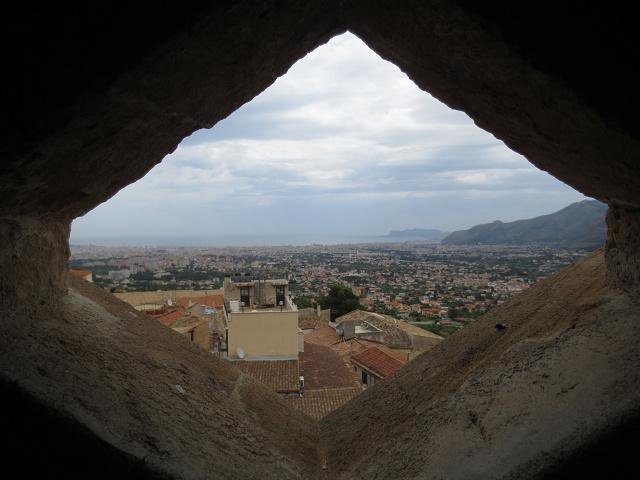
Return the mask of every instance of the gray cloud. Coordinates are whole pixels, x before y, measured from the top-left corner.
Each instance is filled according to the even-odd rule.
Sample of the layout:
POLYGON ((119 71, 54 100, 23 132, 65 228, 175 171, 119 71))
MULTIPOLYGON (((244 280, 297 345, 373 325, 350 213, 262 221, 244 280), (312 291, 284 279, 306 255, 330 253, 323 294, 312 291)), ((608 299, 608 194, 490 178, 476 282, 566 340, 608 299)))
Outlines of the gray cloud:
POLYGON ((381 234, 391 229, 422 227, 456 229, 499 218, 507 220, 548 213, 584 196, 535 167, 488 133, 476 127, 466 114, 450 109, 416 87, 397 67, 381 59, 352 34, 343 34, 306 56, 260 95, 210 130, 197 131, 148 175, 74 223, 71 238, 106 235, 216 235, 221 231, 234 234, 267 233, 307 233, 331 235, 381 234))

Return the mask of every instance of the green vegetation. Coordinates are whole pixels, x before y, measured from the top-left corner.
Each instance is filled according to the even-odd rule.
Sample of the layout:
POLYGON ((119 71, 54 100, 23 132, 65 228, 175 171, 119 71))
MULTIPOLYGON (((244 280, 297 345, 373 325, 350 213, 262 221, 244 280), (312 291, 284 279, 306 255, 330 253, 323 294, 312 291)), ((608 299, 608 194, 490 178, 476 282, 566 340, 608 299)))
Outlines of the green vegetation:
POLYGON ((442 326, 438 324, 434 323, 435 324, 427 324, 429 325, 422 324, 416 325, 423 329, 431 332, 440 336, 445 337, 449 336, 459 330, 459 328, 455 326, 442 326))
POLYGON ((315 306, 315 299, 314 297, 304 296, 298 296, 293 299, 293 301, 298 309, 309 308, 314 308, 315 306))
POLYGON ((352 311, 360 308, 358 297, 353 292, 351 288, 338 284, 332 284, 328 295, 319 297, 318 302, 323 309, 329 308, 331 311, 331 320, 346 314, 352 311))
POLYGON ((379 304, 382 306, 375 306, 373 310, 377 313, 388 315, 394 317, 399 318, 400 314, 398 310, 384 306, 384 304, 379 304))

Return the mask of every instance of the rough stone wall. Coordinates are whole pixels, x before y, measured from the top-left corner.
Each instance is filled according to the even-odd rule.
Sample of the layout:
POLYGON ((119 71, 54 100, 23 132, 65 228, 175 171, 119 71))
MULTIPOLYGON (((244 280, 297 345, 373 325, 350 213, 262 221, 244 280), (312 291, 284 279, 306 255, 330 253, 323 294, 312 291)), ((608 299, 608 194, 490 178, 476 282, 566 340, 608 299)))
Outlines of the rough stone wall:
MULTIPOLYGON (((32 397, 84 425, 102 428, 110 443, 174 471, 175 476, 200 475, 199 468, 230 439, 203 437, 219 446, 199 455, 189 451, 193 431, 175 427, 182 443, 164 435, 167 419, 156 413, 174 400, 174 378, 204 390, 208 368, 202 365, 196 382, 185 364, 156 362, 152 351, 143 376, 130 371, 144 332, 111 328, 114 319, 76 297, 68 319, 57 315, 64 292, 70 219, 91 209, 146 173, 195 129, 212 126, 263 90, 305 53, 349 28, 377 52, 403 69, 418 85, 452 107, 466 111, 476 122, 555 177, 610 205, 606 277, 598 266, 590 272, 617 288, 633 292, 640 281, 638 252, 640 195, 638 115, 638 29, 611 20, 633 16, 615 7, 569 9, 537 2, 506 2, 496 10, 472 2, 440 0, 354 1, 242 0, 204 4, 197 7, 113 10, 110 6, 75 10, 57 4, 46 11, 26 6, 0 32, 7 74, 2 77, 3 110, 0 149, 0 309, 5 343, 0 351, 3 377, 28 383, 32 397), (578 55, 557 55, 544 20, 551 16, 556 27, 553 37, 561 48, 571 38, 578 55), (94 394, 97 388, 132 415, 120 418, 94 394), (152 393, 139 387, 160 372, 168 383, 152 393), (125 418, 132 425, 115 436, 108 423, 125 418), (83 328, 108 329, 86 342, 83 328), (77 366, 77 356, 85 352, 91 371, 77 366), (157 438, 148 436, 150 420, 157 438), (78 392, 71 399, 64 388, 78 392)), ((597 303, 581 295, 590 278, 575 286, 573 310, 552 290, 544 292, 537 327, 567 327, 550 338, 523 336, 517 346, 484 331, 482 321, 452 342, 442 342, 389 386, 379 385, 324 423, 335 477, 361 474, 405 478, 425 467, 406 458, 416 438, 429 439, 427 448, 437 465, 430 475, 453 471, 468 479, 473 468, 518 475, 518 467, 542 469, 604 427, 637 405, 636 308, 626 297, 612 302, 602 290, 597 303), (550 452, 548 440, 558 438, 556 426, 570 443, 550 452), (431 386, 448 389, 449 395, 430 404, 431 386), (452 356, 456 356, 457 368, 474 376, 451 378, 452 356), (440 356, 443 376, 423 363, 440 356), (430 431, 438 418, 447 420, 441 434, 430 431), (452 409, 448 417, 438 416, 445 397, 452 409), (476 332, 472 349, 455 349, 476 332), (361 470, 386 461, 378 472, 361 470), (559 410, 569 422, 557 424, 559 410)), ((306 432, 300 441, 278 433, 270 409, 287 418, 286 410, 228 371, 218 371, 215 395, 203 390, 189 400, 209 399, 200 429, 223 397, 234 394, 233 413, 221 420, 236 429, 245 446, 233 463, 218 465, 230 474, 264 476, 260 461, 276 478, 280 461, 288 465, 290 477, 314 470, 312 429, 299 418, 294 419, 306 432), (304 444, 308 448, 294 460, 288 456, 304 444), (244 405, 235 410, 238 396, 244 405)), ((538 314, 521 304, 505 322, 513 323, 538 314)), ((503 338, 524 330, 509 328, 503 338)))
POLYGON ((317 430, 312 420, 289 406, 284 400, 225 361, 205 352, 187 339, 117 299, 97 285, 71 276, 68 293, 58 311, 48 310, 41 315, 23 315, 16 311, 2 317, 0 341, 0 426, 5 428, 0 442, 14 443, 1 454, 5 471, 19 459, 28 460, 16 466, 20 478, 106 478, 112 472, 111 478, 236 479, 274 480, 312 478, 318 470, 317 430), (23 422, 12 421, 12 415, 34 415, 23 422))
POLYGON ((608 233, 605 251, 605 258, 607 267, 606 280, 610 286, 636 293, 640 293, 640 209, 632 209, 621 207, 610 207, 607 213, 606 220, 608 229, 608 233))
POLYGON ((69 251, 68 243, 70 227, 70 221, 51 219, 41 219, 25 217, 0 218, 0 311, 7 312, 16 309, 23 311, 32 311, 42 307, 55 309, 66 294, 66 274, 69 251))

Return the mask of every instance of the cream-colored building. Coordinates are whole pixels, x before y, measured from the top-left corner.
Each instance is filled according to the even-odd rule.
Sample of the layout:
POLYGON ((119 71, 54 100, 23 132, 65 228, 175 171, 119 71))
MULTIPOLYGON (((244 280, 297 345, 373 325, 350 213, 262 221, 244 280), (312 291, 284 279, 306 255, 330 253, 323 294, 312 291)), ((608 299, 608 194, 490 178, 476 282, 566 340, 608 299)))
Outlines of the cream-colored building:
POLYGON ((298 325, 298 311, 289 296, 287 279, 257 279, 247 276, 225 277, 224 284, 227 356, 228 360, 283 360, 298 359, 298 353, 303 350, 303 334, 298 325))

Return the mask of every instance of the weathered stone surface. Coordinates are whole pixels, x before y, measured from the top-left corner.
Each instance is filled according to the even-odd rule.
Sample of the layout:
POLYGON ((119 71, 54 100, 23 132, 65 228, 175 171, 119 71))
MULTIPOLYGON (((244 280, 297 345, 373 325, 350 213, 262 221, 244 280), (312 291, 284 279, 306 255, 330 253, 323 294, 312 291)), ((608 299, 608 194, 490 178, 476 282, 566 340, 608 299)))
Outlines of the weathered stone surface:
POLYGON ((3 314, 0 341, 0 401, 3 408, 0 425, 14 430, 3 429, 2 459, 18 466, 18 476, 25 478, 111 478, 254 479, 258 480, 312 478, 319 471, 317 451, 317 429, 312 420, 291 407, 281 398, 228 363, 205 352, 185 338, 129 306, 94 284, 70 276, 70 290, 59 310, 34 317, 12 312, 3 314), (13 421, 7 416, 36 413, 41 425, 13 421), (68 442, 62 449, 58 441, 68 442), (4 408, 7 403, 13 408, 9 411, 4 408))
POLYGON ((70 222, 65 220, 19 217, 17 218, 0 218, 0 312, 8 312, 17 308, 23 311, 35 310, 42 307, 55 309, 66 294, 66 274, 69 251, 68 245, 70 222))
POLYGON ((622 207, 610 207, 606 217, 608 232, 605 257, 607 268, 607 283, 613 287, 640 294, 640 209, 630 209, 622 207))

